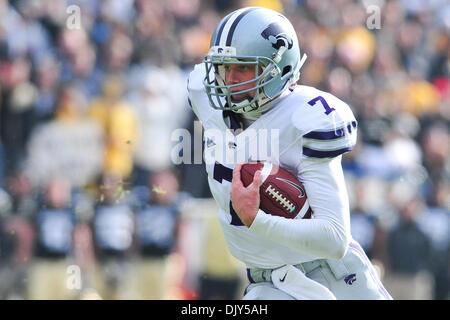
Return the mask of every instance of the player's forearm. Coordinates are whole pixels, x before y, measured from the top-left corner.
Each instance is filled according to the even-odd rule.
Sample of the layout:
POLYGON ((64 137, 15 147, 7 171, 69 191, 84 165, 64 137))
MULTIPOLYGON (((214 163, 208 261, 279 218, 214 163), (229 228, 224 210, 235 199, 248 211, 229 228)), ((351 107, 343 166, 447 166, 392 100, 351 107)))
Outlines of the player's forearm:
POLYGON ((259 212, 249 229, 274 241, 308 254, 320 257, 338 259, 345 254, 350 237, 349 214, 348 198, 340 158, 326 160, 303 160, 298 170, 298 176, 305 186, 309 204, 313 211, 313 219, 288 219, 259 212))
POLYGON ((339 259, 344 256, 348 245, 349 239, 348 233, 339 224, 332 221, 320 219, 287 219, 282 217, 269 215, 260 210, 257 215, 250 228, 251 231, 271 240, 304 253, 322 258, 339 259))

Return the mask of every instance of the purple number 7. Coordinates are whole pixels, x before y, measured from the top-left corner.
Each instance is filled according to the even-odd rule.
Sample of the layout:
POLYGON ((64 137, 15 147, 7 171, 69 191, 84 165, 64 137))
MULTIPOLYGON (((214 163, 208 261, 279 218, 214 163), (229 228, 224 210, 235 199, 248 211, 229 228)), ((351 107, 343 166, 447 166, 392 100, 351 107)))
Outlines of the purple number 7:
POLYGON ((331 113, 331 112, 335 110, 334 108, 330 107, 326 101, 322 96, 319 96, 313 99, 308 102, 309 105, 314 106, 318 100, 320 101, 325 109, 325 114, 327 115, 331 113))

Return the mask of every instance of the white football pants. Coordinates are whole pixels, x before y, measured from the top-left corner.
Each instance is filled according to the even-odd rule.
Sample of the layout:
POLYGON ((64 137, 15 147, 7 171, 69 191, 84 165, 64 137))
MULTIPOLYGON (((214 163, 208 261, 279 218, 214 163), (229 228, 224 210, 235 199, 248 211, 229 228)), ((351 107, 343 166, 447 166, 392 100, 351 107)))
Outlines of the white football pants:
POLYGON ((275 270, 261 269, 247 269, 247 273, 250 283, 244 293, 243 300, 297 300, 305 299, 314 300, 326 300, 330 299, 347 300, 391 300, 392 298, 382 284, 373 266, 358 243, 352 240, 345 256, 339 260, 323 259, 292 266, 284 266, 275 270))

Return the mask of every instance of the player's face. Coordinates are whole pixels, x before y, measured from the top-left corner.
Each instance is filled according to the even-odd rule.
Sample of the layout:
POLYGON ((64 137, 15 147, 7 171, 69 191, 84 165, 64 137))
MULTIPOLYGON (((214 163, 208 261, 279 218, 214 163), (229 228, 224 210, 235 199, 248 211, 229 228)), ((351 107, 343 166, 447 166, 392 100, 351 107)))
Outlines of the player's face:
MULTIPOLYGON (((240 83, 252 80, 255 78, 255 65, 235 64, 228 64, 224 66, 225 68, 225 81, 227 85, 231 85, 240 83)), ((245 97, 249 97, 253 98, 255 94, 255 91, 251 91, 236 95, 232 95, 233 100, 239 101, 244 99, 245 97)), ((255 87, 255 82, 250 82, 252 83, 245 84, 241 86, 233 87, 230 92, 235 92, 250 89, 255 87)))

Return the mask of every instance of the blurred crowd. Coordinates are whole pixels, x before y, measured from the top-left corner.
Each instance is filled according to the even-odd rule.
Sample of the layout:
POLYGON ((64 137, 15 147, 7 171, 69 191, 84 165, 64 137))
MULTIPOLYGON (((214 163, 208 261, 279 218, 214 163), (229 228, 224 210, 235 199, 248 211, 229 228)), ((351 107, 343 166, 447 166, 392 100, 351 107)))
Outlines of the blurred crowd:
MULTIPOLYGON (((284 13, 297 29, 301 49, 309 55, 298 82, 330 92, 349 104, 357 117, 359 130, 357 147, 342 159, 350 197, 352 234, 361 244, 377 268, 387 288, 395 299, 450 299, 450 4, 445 0, 419 1, 395 0, 237 0, 233 1, 179 0, 0 0, 0 299, 239 299, 245 284, 242 265, 229 255, 215 215, 215 207, 208 188, 203 164, 177 164, 173 163, 174 129, 185 129, 193 135, 201 133, 187 104, 186 79, 194 64, 200 63, 209 46, 210 35, 222 17, 236 8, 253 5, 269 7, 284 13)), ((192 153, 202 147, 192 144, 192 153)))

